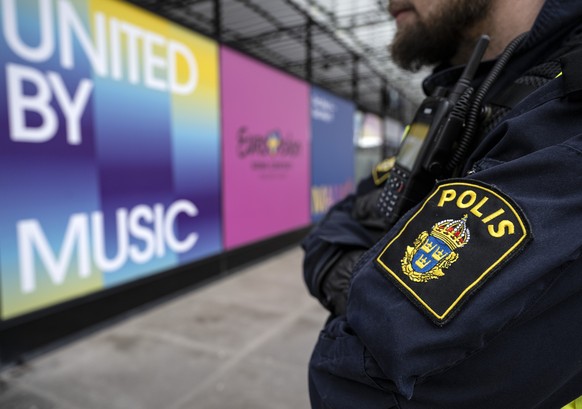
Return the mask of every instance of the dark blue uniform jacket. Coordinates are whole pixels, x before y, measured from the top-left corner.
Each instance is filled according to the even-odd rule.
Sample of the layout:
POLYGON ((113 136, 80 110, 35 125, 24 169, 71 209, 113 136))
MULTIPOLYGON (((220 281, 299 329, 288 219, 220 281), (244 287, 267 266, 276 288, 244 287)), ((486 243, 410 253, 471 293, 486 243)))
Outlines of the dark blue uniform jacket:
MULTIPOLYGON (((441 183, 434 194, 409 212, 361 258, 353 271, 346 316, 331 317, 320 335, 310 363, 310 394, 313 408, 346 409, 398 408, 409 409, 476 409, 481 408, 526 409, 559 408, 582 394, 582 261, 580 255, 582 240, 582 136, 581 59, 561 58, 563 74, 525 97, 493 131, 483 137, 469 159, 462 178, 441 183), (405 259, 421 237, 450 236, 458 254, 427 283, 418 283, 403 276, 404 266, 425 265, 425 259, 405 259)), ((578 0, 548 0, 529 35, 490 92, 494 94, 558 50, 582 19, 582 2, 578 0)), ((455 67, 437 72, 424 83, 426 88, 447 81, 455 67)))

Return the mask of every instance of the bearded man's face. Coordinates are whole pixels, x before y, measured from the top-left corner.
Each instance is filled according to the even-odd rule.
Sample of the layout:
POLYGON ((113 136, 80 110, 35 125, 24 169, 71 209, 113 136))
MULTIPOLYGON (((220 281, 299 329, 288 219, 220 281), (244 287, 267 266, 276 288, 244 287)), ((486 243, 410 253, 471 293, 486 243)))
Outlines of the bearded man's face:
POLYGON ((397 26, 397 32, 392 44, 391 49, 393 60, 404 69, 415 71, 426 65, 432 65, 451 60, 458 50, 468 30, 486 17, 490 9, 492 0, 390 0, 389 11, 395 18, 397 26))

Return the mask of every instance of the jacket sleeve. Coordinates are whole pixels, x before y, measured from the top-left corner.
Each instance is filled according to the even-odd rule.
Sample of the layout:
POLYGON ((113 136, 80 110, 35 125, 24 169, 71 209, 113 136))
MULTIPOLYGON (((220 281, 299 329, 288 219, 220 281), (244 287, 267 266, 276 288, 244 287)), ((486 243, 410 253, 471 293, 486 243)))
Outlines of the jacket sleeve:
MULTIPOLYGON (((533 238, 521 252, 516 254, 467 299, 454 317, 444 326, 435 325, 387 276, 377 262, 378 256, 405 226, 414 209, 360 260, 353 277, 348 302, 346 324, 350 329, 345 336, 353 332, 380 368, 381 378, 407 399, 413 399, 415 383, 460 364, 484 349, 496 338, 503 337, 507 330, 535 318, 544 310, 549 310, 575 294, 582 292, 582 274, 573 274, 572 268, 578 268, 582 238, 582 138, 574 107, 560 106, 560 101, 547 108, 553 112, 544 118, 534 110, 507 122, 502 130, 504 142, 494 148, 491 156, 477 164, 478 171, 465 179, 495 187, 513 200, 522 210, 530 225, 533 238)), ((465 255, 470 257, 471 251, 465 248, 465 255)), ((579 338, 582 334, 571 334, 579 338)))
POLYGON ((302 243, 304 254, 303 270, 305 282, 311 294, 319 300, 326 308, 337 314, 345 312, 345 303, 353 266, 360 255, 374 245, 382 236, 386 230, 384 222, 378 214, 375 207, 380 189, 370 177, 360 182, 356 192, 334 205, 320 222, 316 224, 302 243))

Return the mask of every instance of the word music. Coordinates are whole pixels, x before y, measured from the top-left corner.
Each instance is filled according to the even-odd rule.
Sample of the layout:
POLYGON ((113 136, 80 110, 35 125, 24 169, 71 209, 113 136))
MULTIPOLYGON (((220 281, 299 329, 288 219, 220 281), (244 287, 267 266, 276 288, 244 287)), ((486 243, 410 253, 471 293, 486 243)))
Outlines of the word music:
POLYGON ((199 215, 198 208, 189 200, 178 200, 166 208, 161 203, 150 206, 142 204, 129 209, 123 208, 117 209, 115 216, 116 251, 112 258, 107 255, 106 242, 113 241, 107 238, 103 212, 79 213, 70 216, 60 248, 56 251, 52 248, 39 220, 35 219, 20 220, 17 227, 21 280, 21 291, 26 294, 34 292, 37 287, 37 267, 41 266, 55 285, 63 284, 73 265, 81 278, 87 278, 92 274, 92 266, 105 273, 118 271, 130 261, 137 264, 144 264, 155 258, 162 258, 166 253, 166 248, 177 254, 185 253, 194 247, 199 237, 198 233, 191 232, 182 238, 177 237, 175 231, 176 222, 179 216, 193 218, 199 215))

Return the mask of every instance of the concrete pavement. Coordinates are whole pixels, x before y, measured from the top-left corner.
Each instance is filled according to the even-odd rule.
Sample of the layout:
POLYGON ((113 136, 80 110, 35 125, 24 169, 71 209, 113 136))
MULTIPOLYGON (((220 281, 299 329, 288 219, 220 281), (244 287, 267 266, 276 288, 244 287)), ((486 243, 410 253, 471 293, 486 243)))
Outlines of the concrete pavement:
POLYGON ((327 313, 308 294, 301 277, 301 249, 293 247, 272 257, 210 284, 145 310, 37 357, 21 366, 8 369, 0 374, 0 409, 300 409, 309 407, 307 387, 307 365, 310 353, 327 313))

